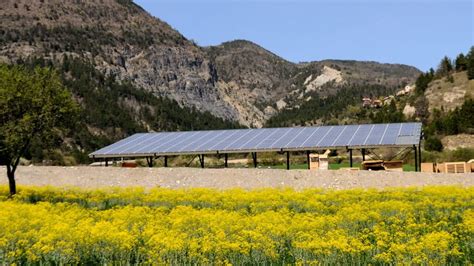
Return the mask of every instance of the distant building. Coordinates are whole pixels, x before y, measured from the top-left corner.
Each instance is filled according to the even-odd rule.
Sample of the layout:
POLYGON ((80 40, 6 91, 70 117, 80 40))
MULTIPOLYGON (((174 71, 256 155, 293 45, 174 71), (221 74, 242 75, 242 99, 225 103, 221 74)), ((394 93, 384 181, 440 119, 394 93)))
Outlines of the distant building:
POLYGON ((413 85, 409 85, 405 86, 405 88, 401 90, 396 93, 396 96, 401 96, 411 93, 413 90, 414 92, 415 86, 413 85))
POLYGON ((378 108, 382 107, 383 103, 383 101, 376 98, 371 98, 365 97, 361 100, 363 101, 362 106, 365 108, 378 108))
POLYGON ((389 96, 388 96, 383 99, 383 103, 384 105, 388 105, 392 103, 391 102, 395 99, 395 96, 391 95, 389 96))
POLYGON ((375 99, 373 100, 372 101, 372 106, 370 107, 374 108, 378 108, 382 107, 383 103, 382 100, 375 99))
POLYGON ((363 101, 363 106, 364 108, 368 108, 371 107, 372 101, 372 99, 367 97, 365 97, 361 100, 363 101))

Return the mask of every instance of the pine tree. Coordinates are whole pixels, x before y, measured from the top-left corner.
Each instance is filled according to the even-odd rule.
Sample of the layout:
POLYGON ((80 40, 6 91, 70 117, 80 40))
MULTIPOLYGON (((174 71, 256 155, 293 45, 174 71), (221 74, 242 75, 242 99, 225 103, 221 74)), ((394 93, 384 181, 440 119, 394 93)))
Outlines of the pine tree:
POLYGON ((472 46, 467 56, 467 63, 468 79, 470 80, 474 79, 474 46, 472 46))
POLYGON ((463 71, 467 69, 467 60, 466 56, 462 53, 458 55, 455 61, 455 70, 458 71, 463 71))
POLYGON ((442 77, 447 76, 453 69, 452 63, 450 58, 446 56, 441 60, 437 70, 437 74, 442 77))
POLYGON ((433 80, 434 76, 434 72, 431 68, 430 72, 420 74, 420 75, 416 81, 415 84, 416 88, 415 91, 417 95, 419 95, 424 94, 424 93, 428 86, 431 81, 433 80))

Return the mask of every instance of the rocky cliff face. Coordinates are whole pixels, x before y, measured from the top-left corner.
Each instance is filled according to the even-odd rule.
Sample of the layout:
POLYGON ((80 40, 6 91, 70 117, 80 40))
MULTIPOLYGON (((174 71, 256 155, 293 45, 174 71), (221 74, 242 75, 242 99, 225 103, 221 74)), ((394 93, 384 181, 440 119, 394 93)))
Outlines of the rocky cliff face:
POLYGON ((230 104, 220 100, 223 96, 216 86, 217 79, 215 68, 206 57, 206 53, 178 33, 165 23, 151 16, 139 7, 129 1, 104 0, 98 1, 68 1, 51 0, 41 1, 7 1, 0 11, 2 23, 0 33, 2 33, 0 54, 4 61, 14 62, 19 59, 33 56, 52 58, 60 60, 64 54, 74 57, 83 57, 91 61, 97 69, 120 80, 129 80, 142 89, 177 100, 182 106, 193 106, 201 110, 210 111, 216 115, 228 119, 236 119, 238 114, 230 104))
POLYGON ((279 57, 257 45, 247 41, 240 40, 225 43, 219 46, 204 48, 208 55, 212 63, 216 66, 218 79, 217 87, 225 92, 224 100, 238 110, 238 121, 243 124, 257 127, 261 127, 263 122, 274 114, 276 111, 273 105, 277 100, 283 98, 289 90, 291 86, 291 78, 296 72, 297 66, 279 57))
POLYGON ((32 57, 41 57, 60 62, 64 56, 83 58, 93 64, 97 70, 120 81, 130 81, 138 88, 176 100, 182 106, 194 107, 199 110, 208 111, 218 117, 237 121, 243 125, 259 127, 280 109, 292 108, 310 92, 321 90, 321 94, 330 93, 331 84, 340 90, 342 84, 361 83, 375 83, 394 86, 413 81, 420 72, 416 69, 408 66, 380 64, 372 62, 338 61, 327 61, 298 64, 291 63, 252 43, 245 41, 233 41, 214 47, 199 47, 185 38, 167 24, 153 17, 131 1, 123 0, 94 0, 82 1, 38 0, 32 1, 20 0, 3 0, 0 9, 0 61, 12 63, 32 57))

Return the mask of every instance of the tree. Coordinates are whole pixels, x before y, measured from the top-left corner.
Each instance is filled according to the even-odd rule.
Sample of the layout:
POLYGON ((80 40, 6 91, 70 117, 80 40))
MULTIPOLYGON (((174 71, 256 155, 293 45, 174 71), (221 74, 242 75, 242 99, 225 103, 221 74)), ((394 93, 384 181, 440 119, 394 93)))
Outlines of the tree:
POLYGON ((430 71, 426 73, 421 73, 419 77, 417 79, 415 83, 415 91, 417 95, 421 95, 424 94, 424 93, 428 87, 429 83, 433 80, 434 76, 434 70, 430 69, 430 71))
POLYGON ((467 63, 468 79, 470 80, 474 79, 474 46, 472 46, 469 53, 468 52, 467 59, 467 63))
POLYGON ((436 151, 441 152, 443 149, 443 145, 440 139, 434 136, 429 136, 425 141, 425 149, 428 151, 436 151))
POLYGON ((0 164, 7 166, 7 176, 9 181, 10 195, 16 194, 15 172, 22 156, 26 153, 33 141, 40 143, 45 146, 65 127, 74 120, 74 116, 78 108, 68 90, 63 86, 57 73, 49 68, 42 68, 38 67, 33 70, 28 70, 22 67, 14 66, 0 65, 0 164))
POLYGON ((403 122, 405 119, 403 112, 402 112, 398 110, 394 100, 392 100, 389 105, 384 105, 380 110, 375 113, 372 113, 372 115, 369 115, 373 123, 390 123, 403 122))
POLYGON ((458 55, 455 61, 455 67, 456 71, 463 71, 467 69, 467 59, 464 55, 463 53, 462 53, 458 55))
POLYGON ((441 60, 437 70, 437 74, 440 76, 447 76, 453 69, 452 63, 450 58, 446 56, 441 60))

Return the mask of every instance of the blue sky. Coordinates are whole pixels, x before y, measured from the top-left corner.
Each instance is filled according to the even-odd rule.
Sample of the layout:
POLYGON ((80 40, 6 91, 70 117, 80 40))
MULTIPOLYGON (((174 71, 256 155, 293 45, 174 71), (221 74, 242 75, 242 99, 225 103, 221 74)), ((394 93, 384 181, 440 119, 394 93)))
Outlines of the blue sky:
POLYGON ((165 21, 189 39, 194 39, 200 46, 217 45, 223 42, 238 39, 245 39, 256 43, 290 61, 297 62, 327 59, 346 59, 378 61, 385 63, 401 63, 415 66, 424 71, 437 66, 444 54, 453 58, 461 52, 467 52, 474 43, 474 11, 473 0, 356 0, 239 0, 134 0, 153 15, 165 21))

